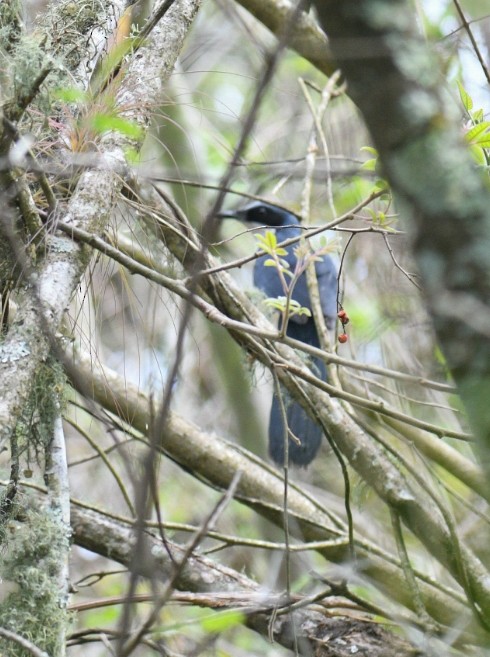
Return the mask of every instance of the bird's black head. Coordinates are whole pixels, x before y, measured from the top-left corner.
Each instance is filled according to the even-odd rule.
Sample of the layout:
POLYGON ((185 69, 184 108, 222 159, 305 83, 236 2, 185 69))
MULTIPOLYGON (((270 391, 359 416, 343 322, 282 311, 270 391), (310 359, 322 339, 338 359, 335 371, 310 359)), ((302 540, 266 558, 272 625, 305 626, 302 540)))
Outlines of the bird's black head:
POLYGON ((259 201, 254 201, 241 208, 236 210, 220 212, 217 217, 224 218, 234 218, 243 222, 252 223, 274 227, 281 227, 291 225, 297 225, 299 222, 296 216, 289 212, 283 209, 273 205, 259 201))

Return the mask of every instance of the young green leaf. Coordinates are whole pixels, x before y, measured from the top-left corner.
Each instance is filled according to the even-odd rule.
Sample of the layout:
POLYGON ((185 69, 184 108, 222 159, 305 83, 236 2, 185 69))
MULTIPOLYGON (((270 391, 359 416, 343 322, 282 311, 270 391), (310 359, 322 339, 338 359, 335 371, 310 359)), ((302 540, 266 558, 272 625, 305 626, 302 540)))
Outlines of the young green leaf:
POLYGON ((267 231, 265 234, 265 242, 269 248, 270 249, 275 249, 277 246, 277 237, 274 231, 267 231))
POLYGON ((290 316, 295 315, 304 315, 310 317, 312 312, 307 308, 300 305, 298 301, 291 299, 289 305, 289 312, 290 316))
POLYGON ((490 133, 486 133, 482 135, 473 143, 476 145, 480 147, 485 149, 490 148, 490 133))
POLYGON ((468 93, 464 88, 462 84, 458 81, 457 83, 462 103, 464 107, 468 113, 472 110, 473 106, 473 101, 471 97, 468 93))
POLYGON ((485 166, 486 165, 486 161, 485 154, 483 150, 480 146, 472 145, 470 145, 470 151, 473 157, 477 164, 481 166, 485 166))
POLYGON ((474 111, 470 113, 472 119, 475 124, 480 123, 482 122, 484 117, 484 113, 482 108, 479 109, 474 111))
POLYGON ((487 135, 483 134, 487 132, 490 127, 490 122, 486 121, 478 124, 474 126, 465 133, 465 138, 469 143, 474 144, 479 144, 481 139, 485 140, 489 136, 487 135))
POLYGON ((361 166, 361 170, 370 171, 375 171, 377 164, 377 158, 373 158, 364 162, 361 166))
POLYGON ((386 180, 382 179, 377 179, 374 186, 374 191, 379 192, 383 191, 388 189, 388 184, 386 180))
POLYGON ((361 151, 366 152, 376 157, 378 157, 378 151, 373 147, 368 146, 364 146, 360 148, 361 151))
POLYGON ((285 310, 287 304, 287 300, 286 297, 282 296, 281 297, 273 298, 268 298, 264 300, 264 303, 268 306, 276 309, 281 311, 281 312, 285 310))

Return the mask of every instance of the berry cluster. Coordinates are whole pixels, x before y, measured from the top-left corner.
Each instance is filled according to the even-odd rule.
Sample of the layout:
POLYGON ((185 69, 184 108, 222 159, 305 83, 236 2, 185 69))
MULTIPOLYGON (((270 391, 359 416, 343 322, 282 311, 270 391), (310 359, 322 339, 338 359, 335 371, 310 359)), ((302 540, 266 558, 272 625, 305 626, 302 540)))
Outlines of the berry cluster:
POLYGON ((345 310, 341 308, 337 314, 340 322, 341 322, 343 331, 338 337, 339 342, 343 344, 347 342, 348 337, 345 331, 345 327, 349 322, 350 320, 345 310))

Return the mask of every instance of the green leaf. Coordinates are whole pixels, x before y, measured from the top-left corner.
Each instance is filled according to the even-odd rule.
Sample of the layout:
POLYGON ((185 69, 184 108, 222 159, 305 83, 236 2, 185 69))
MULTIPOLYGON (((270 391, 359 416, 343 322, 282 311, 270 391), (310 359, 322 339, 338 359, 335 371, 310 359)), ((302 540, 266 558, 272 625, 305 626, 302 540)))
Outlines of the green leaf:
POLYGON ((131 164, 135 165, 139 163, 141 155, 139 151, 131 147, 124 149, 124 151, 125 157, 128 163, 131 164))
POLYGON ((486 133, 482 135, 474 142, 474 144, 479 146, 482 148, 490 148, 490 133, 486 133))
POLYGON ((76 103, 85 101, 87 98, 86 92, 75 87, 70 87, 68 88, 59 88, 54 91, 54 97, 59 100, 69 103, 76 103))
POLYGON ((481 123, 483 120, 484 116, 483 109, 481 108, 471 113, 471 117, 475 123, 481 123))
POLYGON ((265 239, 260 235, 256 235, 257 245, 259 249, 259 250, 264 251, 269 254, 271 251, 265 239))
POLYGON ((375 148, 368 146, 364 146, 360 148, 361 151, 366 152, 376 157, 378 156, 378 152, 375 148))
POLYGON ((207 617, 203 618, 200 622, 202 629, 207 632, 212 634, 223 632, 231 628, 244 623, 245 619, 245 614, 237 610, 228 610, 223 612, 219 612, 207 617))
POLYGON ((388 182, 382 179, 378 179, 375 183, 373 191, 378 192, 384 191, 384 190, 388 189, 388 182))
POLYGON ((475 144, 480 143, 478 138, 490 128, 490 122, 486 121, 478 124, 473 127, 466 132, 465 135, 466 140, 470 143, 475 144))
POLYGON ((275 260, 271 259, 267 259, 263 264, 267 267, 277 267, 277 263, 278 264, 275 260))
POLYGON ((103 114, 97 114, 92 121, 92 128, 99 133, 102 133, 111 131, 115 131, 134 139, 140 139, 143 135, 142 129, 135 123, 118 116, 103 114))
POLYGON ((470 145, 470 150, 473 157, 477 164, 482 166, 486 165, 486 161, 485 154, 483 150, 480 146, 472 145, 470 145))
POLYGON ((110 79, 112 75, 119 67, 124 58, 131 50, 135 41, 135 37, 129 37, 109 49, 111 50, 97 62, 90 81, 90 90, 95 98, 100 91, 110 79))
POLYGON ((468 93, 464 88, 462 84, 458 81, 457 82, 457 83, 462 103, 467 112, 471 111, 473 107, 473 101, 471 97, 468 93))
POLYGON ((302 315, 311 316, 311 311, 307 308, 300 305, 298 301, 292 299, 290 300, 289 309, 289 313, 291 316, 294 315, 302 315))
POLYGON ((277 237, 274 231, 268 231, 265 233, 264 240, 266 244, 267 244, 270 249, 276 249, 277 245, 277 237))
POLYGON ((259 248, 270 255, 274 254, 281 255, 287 255, 287 251, 281 248, 277 249, 277 238, 275 232, 271 231, 267 231, 264 235, 261 234, 255 235, 259 248))
POLYGON ((373 158, 366 161, 362 164, 360 168, 361 170, 370 171, 375 171, 377 164, 377 158, 373 158))
POLYGON ((286 297, 280 297, 276 298, 268 298, 264 300, 265 304, 270 307, 275 308, 281 311, 284 311, 286 307, 286 297))

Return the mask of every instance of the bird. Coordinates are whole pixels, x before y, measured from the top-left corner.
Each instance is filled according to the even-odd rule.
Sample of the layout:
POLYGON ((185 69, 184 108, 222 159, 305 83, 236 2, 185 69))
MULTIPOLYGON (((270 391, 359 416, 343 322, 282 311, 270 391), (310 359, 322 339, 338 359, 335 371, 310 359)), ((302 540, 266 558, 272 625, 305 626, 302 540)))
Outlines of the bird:
MULTIPOLYGON (((282 395, 286 408, 286 416, 288 427, 300 444, 289 437, 288 454, 290 463, 305 467, 313 461, 320 447, 323 435, 323 429, 319 424, 309 417, 301 405, 289 399, 287 393, 282 395)), ((246 224, 253 224, 269 227, 275 231, 278 244, 288 239, 300 236, 302 229, 298 218, 293 213, 272 204, 259 201, 254 201, 238 209, 223 211, 217 214, 221 218, 234 218, 246 224)), ((333 328, 337 313, 337 274, 336 267, 331 257, 325 253, 315 263, 315 267, 318 284, 321 308, 328 328, 333 328)), ((269 453, 273 461, 280 465, 285 466, 285 437, 284 415, 279 397, 275 392, 273 396, 268 429, 269 439, 269 453)), ((270 254, 264 254, 256 259, 253 274, 254 285, 270 298, 285 297, 285 292, 276 267, 269 266, 270 254)), ((286 330, 288 336, 314 347, 320 347, 319 335, 312 315, 294 314, 289 317, 286 330)), ((311 312, 312 308, 307 283, 306 275, 304 271, 298 279, 292 293, 292 299, 311 312)), ((316 357, 311 357, 310 366, 317 376, 323 380, 327 379, 325 362, 316 357)), ((280 259, 287 262, 289 271, 294 272, 298 259, 294 252, 295 244, 287 247, 287 254, 280 259)))

